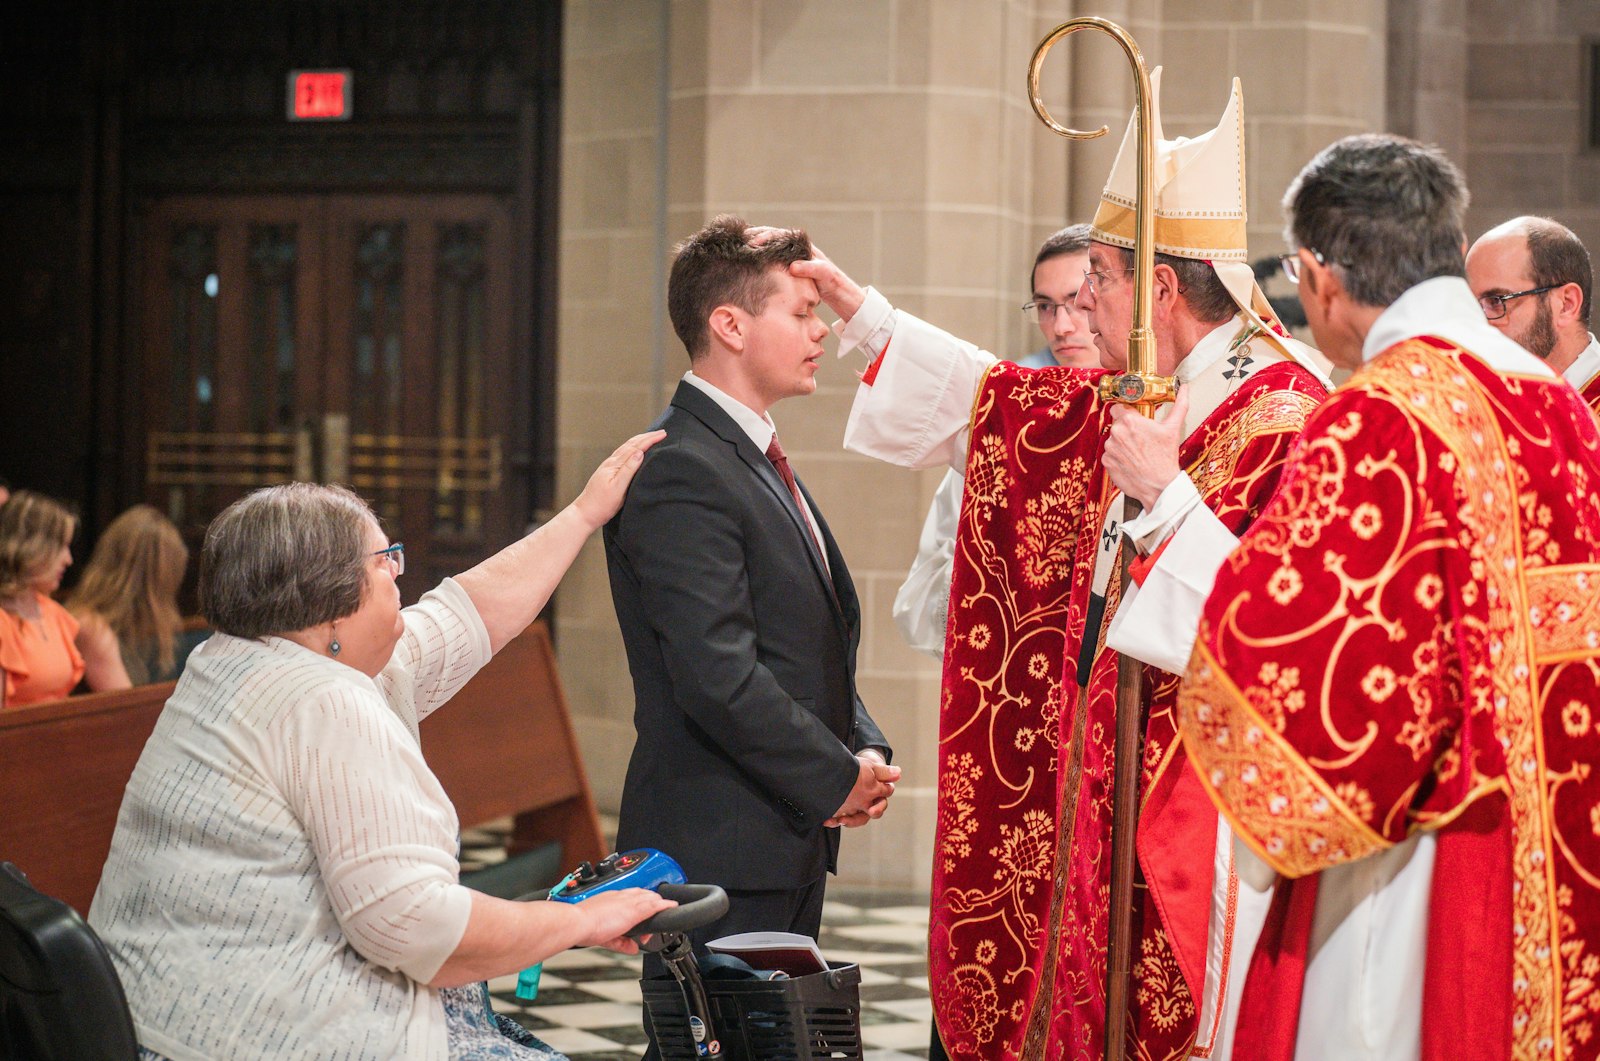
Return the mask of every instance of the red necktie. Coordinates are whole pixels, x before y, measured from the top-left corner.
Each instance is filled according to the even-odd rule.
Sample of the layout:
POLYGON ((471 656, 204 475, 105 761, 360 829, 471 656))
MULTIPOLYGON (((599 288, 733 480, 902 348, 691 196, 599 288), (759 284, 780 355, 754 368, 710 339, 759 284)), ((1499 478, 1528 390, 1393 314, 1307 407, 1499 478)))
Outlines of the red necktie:
POLYGON ((806 526, 818 548, 819 556, 826 556, 811 520, 786 456, 774 433, 765 454, 782 478, 795 502, 802 521, 806 526))

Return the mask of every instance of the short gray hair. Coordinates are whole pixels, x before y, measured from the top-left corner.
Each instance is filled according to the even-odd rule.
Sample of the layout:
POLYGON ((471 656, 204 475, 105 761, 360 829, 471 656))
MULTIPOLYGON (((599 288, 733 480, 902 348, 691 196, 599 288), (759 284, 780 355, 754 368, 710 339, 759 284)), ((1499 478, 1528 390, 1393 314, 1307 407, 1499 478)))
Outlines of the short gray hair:
POLYGON ((233 503, 213 520, 206 532, 199 564, 199 596, 201 611, 212 627, 223 633, 250 638, 302 630, 347 617, 360 607, 366 582, 367 554, 366 530, 378 522, 367 504, 345 487, 294 483, 258 490, 233 503))
MULTIPOLYGON (((1206 324, 1221 324, 1236 316, 1240 309, 1210 262, 1205 260, 1182 258, 1157 251, 1153 256, 1155 265, 1164 265, 1173 270, 1179 285, 1179 291, 1195 319, 1206 324)), ((1118 247, 1126 268, 1134 268, 1135 257, 1133 248, 1118 247)))
POLYGON ((1285 196, 1286 235, 1291 246, 1319 253, 1325 262, 1341 269, 1342 282, 1353 300, 1366 306, 1387 307, 1413 286, 1439 276, 1464 276, 1465 212, 1470 197, 1460 170, 1437 148, 1392 134, 1364 134, 1343 138, 1321 151, 1294 179, 1285 196))

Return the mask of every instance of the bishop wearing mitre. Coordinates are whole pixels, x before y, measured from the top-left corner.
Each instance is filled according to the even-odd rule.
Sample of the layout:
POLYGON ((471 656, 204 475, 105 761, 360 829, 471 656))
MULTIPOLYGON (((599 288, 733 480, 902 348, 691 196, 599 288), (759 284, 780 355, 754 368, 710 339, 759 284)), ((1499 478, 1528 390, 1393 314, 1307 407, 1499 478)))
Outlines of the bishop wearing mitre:
POLYGON ((939 1035, 954 1058, 1099 1058, 1104 1040, 1115 691, 1119 652, 1144 661, 1147 728, 1143 764, 1130 1057, 1226 1056, 1241 978, 1271 893, 1242 886, 1234 868, 1234 839, 1194 776, 1177 738, 1172 703, 1210 583, 1193 575, 1197 555, 1209 572, 1267 504, 1291 446, 1329 387, 1320 356, 1284 333, 1247 265, 1243 99, 1236 80, 1219 125, 1199 137, 1164 139, 1155 105, 1155 268, 1151 300, 1158 372, 1178 379, 1179 399, 1158 412, 1182 471, 1138 519, 1123 524, 1124 503, 1103 468, 1113 430, 1112 408, 1096 391, 1107 369, 1124 369, 1132 313, 1137 141, 1131 121, 1094 218, 1089 273, 1079 296, 1088 310, 1104 369, 1025 368, 1003 361, 890 304, 820 255, 794 265, 840 316, 841 354, 860 349, 870 360, 846 429, 846 447, 901 466, 955 466, 965 477, 945 650, 930 940, 930 983, 939 1035), (1124 585, 1117 552, 1123 533, 1142 545, 1160 542, 1124 585))

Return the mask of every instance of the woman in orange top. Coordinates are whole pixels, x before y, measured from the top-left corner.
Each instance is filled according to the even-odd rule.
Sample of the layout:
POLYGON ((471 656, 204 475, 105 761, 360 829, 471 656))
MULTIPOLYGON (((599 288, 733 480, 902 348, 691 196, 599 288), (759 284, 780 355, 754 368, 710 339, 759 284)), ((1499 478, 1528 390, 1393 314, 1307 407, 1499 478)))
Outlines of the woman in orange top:
POLYGON ((68 696, 86 675, 93 689, 129 687, 129 681, 118 654, 114 638, 108 636, 86 643, 82 655, 76 642, 80 626, 65 609, 51 598, 72 560, 70 546, 78 521, 65 507, 47 497, 28 491, 15 491, 0 508, 0 670, 3 674, 0 705, 11 707, 68 696))

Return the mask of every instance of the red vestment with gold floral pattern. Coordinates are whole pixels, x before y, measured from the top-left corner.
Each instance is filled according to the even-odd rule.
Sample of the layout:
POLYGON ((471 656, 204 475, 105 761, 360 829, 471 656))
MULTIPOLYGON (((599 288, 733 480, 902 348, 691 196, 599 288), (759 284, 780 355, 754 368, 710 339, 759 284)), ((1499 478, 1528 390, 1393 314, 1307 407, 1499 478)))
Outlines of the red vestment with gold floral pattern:
POLYGON ((1437 830, 1422 995, 1422 1058, 1588 1061, 1600 1056, 1600 848, 1600 581, 1600 430, 1566 381, 1499 371, 1446 341, 1430 338, 1400 342, 1367 364, 1315 414, 1273 501, 1217 575, 1177 709, 1184 743, 1198 776, 1241 836, 1281 874, 1298 878, 1387 849, 1419 830, 1437 830))
MULTIPOLYGON (((1002 361, 989 372, 975 400, 950 604, 941 710, 939 799, 930 930, 930 987, 942 1040, 953 1059, 1096 1058, 1103 1056, 1113 744, 1117 655, 1102 646, 1120 596, 1120 578, 1113 574, 1101 616, 1093 617, 1093 564, 1112 491, 1099 462, 1110 420, 1092 385, 1101 372, 1058 368, 1025 369, 1002 361), (1092 668, 1080 686, 1077 662, 1086 636, 1091 639, 1092 668)), ((1172 854, 1186 862, 1168 919, 1154 913, 1161 896, 1139 881, 1137 922, 1140 947, 1130 1038, 1133 1058, 1188 1057, 1196 1036, 1210 905, 1217 816, 1196 783, 1174 794, 1172 781, 1185 771, 1171 712, 1178 679, 1147 667, 1145 788, 1162 794, 1146 811, 1175 812, 1172 854), (1182 934, 1182 961, 1174 952, 1168 929, 1182 934)), ((1292 443, 1326 392, 1313 375, 1291 361, 1269 364, 1244 380, 1186 440, 1179 456, 1208 506, 1236 534, 1267 504, 1292 443)))

